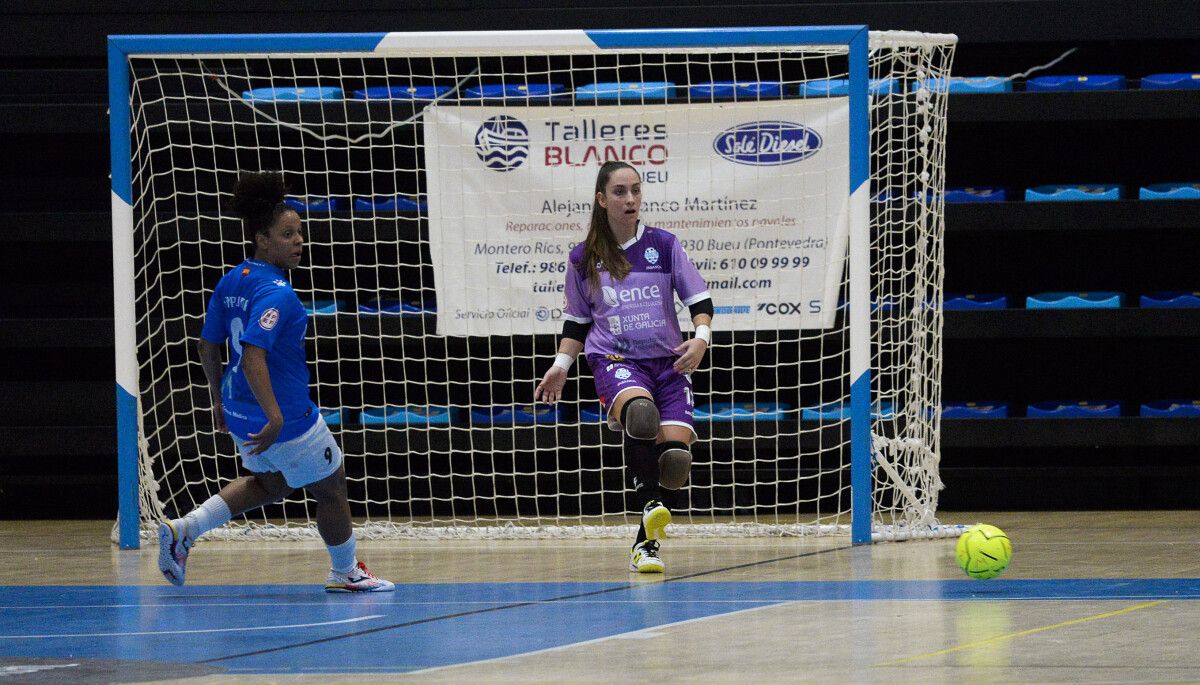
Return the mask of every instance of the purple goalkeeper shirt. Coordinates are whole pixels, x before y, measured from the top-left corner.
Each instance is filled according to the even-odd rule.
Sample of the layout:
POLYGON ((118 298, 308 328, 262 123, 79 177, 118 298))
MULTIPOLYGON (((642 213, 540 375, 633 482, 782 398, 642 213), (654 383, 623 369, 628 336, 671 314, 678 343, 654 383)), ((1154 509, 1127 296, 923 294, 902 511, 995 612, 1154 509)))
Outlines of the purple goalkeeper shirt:
POLYGON ((673 350, 683 342, 674 302, 674 292, 687 307, 710 297, 705 281, 674 235, 662 229, 645 226, 639 222, 636 236, 621 246, 631 266, 630 274, 622 281, 616 283, 607 271, 600 271, 600 292, 593 292, 583 263, 584 243, 577 245, 570 254, 565 286, 566 304, 564 318, 582 324, 592 324, 585 343, 585 355, 618 355, 633 359, 644 359, 678 356, 673 350))

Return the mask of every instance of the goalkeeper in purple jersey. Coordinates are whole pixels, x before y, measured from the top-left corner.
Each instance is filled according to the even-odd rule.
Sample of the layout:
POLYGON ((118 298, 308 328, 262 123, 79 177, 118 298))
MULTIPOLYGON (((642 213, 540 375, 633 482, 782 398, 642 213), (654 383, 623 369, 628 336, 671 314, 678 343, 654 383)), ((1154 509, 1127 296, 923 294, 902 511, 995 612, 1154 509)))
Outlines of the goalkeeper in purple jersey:
POLYGON ((317 528, 329 551, 332 564, 325 587, 327 592, 385 592, 395 589, 392 583, 374 576, 357 557, 341 451, 309 393, 305 346, 307 315, 286 274, 300 264, 304 242, 300 216, 284 202, 285 190, 282 176, 274 172, 243 175, 235 189, 234 205, 254 255, 224 275, 213 291, 197 348, 212 398, 215 429, 232 435, 247 474, 232 481, 182 518, 159 523, 159 566, 165 578, 174 585, 184 585, 188 555, 196 539, 242 513, 283 499, 296 489, 304 488, 317 504, 317 528), (222 363, 225 342, 229 341, 229 364, 222 363))
POLYGON ((599 171, 589 230, 585 242, 572 249, 567 269, 563 335, 555 361, 535 390, 535 399, 552 403, 561 398, 569 367, 583 350, 595 379, 597 393, 608 412, 610 428, 623 431, 626 461, 642 513, 642 524, 631 552, 630 570, 645 573, 664 571, 658 547, 690 471, 694 404, 690 375, 701 364, 709 343, 713 305, 704 280, 673 234, 640 223, 641 175, 625 162, 606 162, 599 171), (674 304, 675 293, 690 310, 696 336, 683 340, 674 304))

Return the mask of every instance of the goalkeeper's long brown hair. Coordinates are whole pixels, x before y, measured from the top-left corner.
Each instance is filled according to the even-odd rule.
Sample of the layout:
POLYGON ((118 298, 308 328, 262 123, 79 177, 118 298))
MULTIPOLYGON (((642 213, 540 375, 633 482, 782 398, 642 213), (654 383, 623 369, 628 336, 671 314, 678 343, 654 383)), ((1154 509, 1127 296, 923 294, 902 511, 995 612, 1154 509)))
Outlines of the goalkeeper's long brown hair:
MULTIPOLYGON (((631 266, 615 237, 608 221, 607 211, 593 195, 593 204, 583 258, 587 276, 593 292, 598 292, 600 288, 600 271, 597 267, 598 263, 603 265, 615 281, 623 281, 630 274, 631 266)), ((603 194, 612 175, 620 169, 627 168, 634 171, 640 180, 640 173, 630 164, 619 161, 608 161, 601 166, 596 180, 595 193, 603 194)))

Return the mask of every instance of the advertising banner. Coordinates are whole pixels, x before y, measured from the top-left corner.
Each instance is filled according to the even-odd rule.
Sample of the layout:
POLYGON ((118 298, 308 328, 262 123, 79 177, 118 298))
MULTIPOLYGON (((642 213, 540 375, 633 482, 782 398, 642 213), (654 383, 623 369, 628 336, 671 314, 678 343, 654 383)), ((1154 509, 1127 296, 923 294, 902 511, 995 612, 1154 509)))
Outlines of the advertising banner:
MULTIPOLYGON (((435 273, 438 335, 503 335, 560 333, 566 256, 587 234, 599 166, 609 160, 627 161, 642 174, 642 222, 673 232, 706 280, 716 308, 714 328, 728 330, 827 328, 833 326, 846 259, 848 228, 848 103, 844 97, 741 103, 573 107, 429 106, 423 114, 430 245, 435 273)), ((687 308, 676 302, 681 322, 689 321, 687 308)))

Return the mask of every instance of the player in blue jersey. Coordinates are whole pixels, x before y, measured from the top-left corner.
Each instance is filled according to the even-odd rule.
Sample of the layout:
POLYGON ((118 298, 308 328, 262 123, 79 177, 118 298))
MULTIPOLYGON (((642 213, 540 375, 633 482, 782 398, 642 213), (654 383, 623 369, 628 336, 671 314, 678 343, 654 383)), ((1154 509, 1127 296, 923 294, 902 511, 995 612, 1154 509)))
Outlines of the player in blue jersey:
POLYGON ((690 476, 694 402, 690 374, 701 364, 709 343, 713 305, 704 280, 673 234, 640 223, 641 179, 635 168, 624 162, 606 162, 598 172, 590 227, 585 241, 571 251, 567 270, 563 336, 555 361, 535 390, 535 398, 552 403, 561 398, 568 370, 580 352, 585 352, 602 404, 607 408, 610 428, 623 431, 626 460, 642 515, 642 523, 630 555, 630 571, 659 574, 665 569, 658 550, 680 490, 690 476), (690 310, 696 336, 683 340, 674 304, 675 293, 690 310))
POLYGON ((183 586, 189 551, 197 538, 242 513, 280 500, 301 487, 317 501, 317 527, 332 559, 325 589, 330 592, 377 592, 394 590, 394 584, 374 576, 356 556, 356 541, 349 508, 341 451, 309 393, 305 348, 306 312, 286 276, 301 261, 304 239, 299 215, 284 203, 285 189, 282 176, 276 172, 243 175, 235 189, 234 206, 255 255, 224 275, 211 296, 198 346, 213 405, 216 430, 229 433, 238 447, 247 475, 237 478, 184 517, 159 524, 159 568, 170 583, 183 586), (229 340, 229 365, 222 367, 223 349, 229 340))

